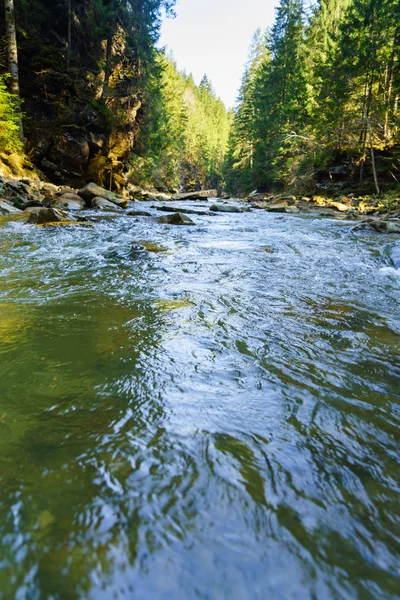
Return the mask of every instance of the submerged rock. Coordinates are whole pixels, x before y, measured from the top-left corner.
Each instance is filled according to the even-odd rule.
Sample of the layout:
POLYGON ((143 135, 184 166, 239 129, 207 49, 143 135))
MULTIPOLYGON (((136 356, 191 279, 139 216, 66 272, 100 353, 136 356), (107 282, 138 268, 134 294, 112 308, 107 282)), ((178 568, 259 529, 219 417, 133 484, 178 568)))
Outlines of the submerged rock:
POLYGON ((205 216, 210 215, 210 211, 200 211, 189 209, 185 209, 166 206, 154 206, 150 207, 153 208, 157 210, 162 212, 187 214, 205 216))
POLYGON ((163 253, 168 251, 168 249, 162 246, 160 246, 152 242, 148 241, 141 241, 143 242, 139 242, 140 248, 141 247, 147 250, 148 252, 153 253, 163 253))
POLYGON ((396 269, 400 269, 400 246, 399 248, 395 248, 392 253, 391 257, 393 264, 396 269))
POLYGON ((214 204, 210 207, 210 211, 214 212, 235 213, 239 213, 243 212, 239 207, 232 205, 218 204, 214 204))
POLYGON ((388 221, 381 219, 370 219, 362 222, 358 225, 353 228, 352 231, 369 230, 375 231, 379 233, 390 234, 400 234, 400 221, 396 222, 392 221, 388 221))
POLYGON ((165 224, 178 225, 195 225, 195 223, 188 217, 180 213, 175 213, 170 215, 161 217, 158 219, 159 223, 165 224))
POLYGON ((153 216, 149 213, 145 211, 140 210, 136 211, 132 210, 127 213, 128 216, 137 217, 141 216, 146 217, 150 217, 153 216))

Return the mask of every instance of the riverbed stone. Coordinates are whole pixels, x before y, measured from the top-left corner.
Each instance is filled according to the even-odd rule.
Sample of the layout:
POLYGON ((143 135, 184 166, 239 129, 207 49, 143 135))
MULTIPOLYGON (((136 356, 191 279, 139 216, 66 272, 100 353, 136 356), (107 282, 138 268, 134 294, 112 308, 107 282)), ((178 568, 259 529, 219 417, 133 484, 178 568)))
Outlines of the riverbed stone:
POLYGON ((82 210, 86 207, 86 203, 81 197, 76 194, 72 193, 66 193, 58 198, 53 204, 53 208, 69 210, 82 210))
POLYGON ((3 215, 12 215, 23 214, 23 211, 17 208, 8 202, 4 200, 0 200, 0 214, 3 215))
POLYGON ((232 205, 221 204, 223 203, 219 204, 215 204, 211 205, 210 210, 210 211, 214 212, 233 213, 241 213, 242 211, 239 207, 232 205))
POLYGON ((66 212, 65 211, 53 208, 39 207, 33 207, 26 210, 25 212, 29 213, 28 223, 31 224, 41 225, 49 223, 58 223, 65 222, 78 221, 66 212))
POLYGON ((137 217, 141 217, 139 216, 146 217, 150 217, 152 216, 149 212, 141 210, 132 210, 127 213, 128 216, 137 217))
POLYGON ((269 212, 281 213, 285 213, 288 207, 287 203, 285 202, 281 202, 283 203, 272 204, 266 207, 266 211, 269 212))
POLYGON ((79 190, 79 196, 85 200, 88 206, 90 206, 93 199, 98 197, 103 198, 122 208, 128 208, 128 200, 124 198, 119 197, 113 192, 104 189, 92 182, 83 188, 79 190))
POLYGON ((158 219, 159 223, 165 224, 178 225, 183 225, 192 226, 196 224, 188 217, 183 214, 179 213, 175 213, 173 214, 161 217, 158 219))
POLYGON ((123 210, 119 206, 112 202, 102 197, 96 197, 92 199, 91 203, 91 207, 93 208, 102 210, 107 211, 118 211, 123 210))

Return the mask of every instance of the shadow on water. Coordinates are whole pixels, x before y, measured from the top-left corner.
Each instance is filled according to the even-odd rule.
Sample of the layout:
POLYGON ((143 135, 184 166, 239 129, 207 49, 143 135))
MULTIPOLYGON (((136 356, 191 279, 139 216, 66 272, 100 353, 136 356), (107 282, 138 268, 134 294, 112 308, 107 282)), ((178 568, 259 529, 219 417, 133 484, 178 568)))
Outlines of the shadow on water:
POLYGON ((199 225, 187 231, 122 218, 96 223, 94 231, 41 231, 15 224, 0 228, 0 600, 108 600, 112 598, 242 600, 332 598, 398 598, 400 523, 399 516, 400 324, 398 317, 399 277, 392 271, 380 270, 388 253, 376 238, 349 236, 343 223, 250 214, 198 218, 199 225))

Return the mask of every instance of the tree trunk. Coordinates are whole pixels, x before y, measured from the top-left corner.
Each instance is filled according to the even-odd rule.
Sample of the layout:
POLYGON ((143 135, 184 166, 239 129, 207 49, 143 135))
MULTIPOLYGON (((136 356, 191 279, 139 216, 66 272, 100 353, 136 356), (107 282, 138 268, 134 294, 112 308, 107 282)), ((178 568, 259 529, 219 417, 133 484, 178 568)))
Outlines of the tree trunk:
MULTIPOLYGON (((16 33, 15 15, 14 6, 14 0, 4 0, 6 27, 6 34, 8 61, 9 69, 11 76, 11 84, 10 86, 11 92, 20 98, 19 74, 18 61, 18 51, 16 33)), ((23 141, 23 131, 22 120, 19 124, 21 141, 23 141)))
POLYGON ((72 41, 72 0, 67 0, 68 18, 67 44, 67 68, 70 68, 71 61, 72 41))
POLYGON ((107 39, 106 44, 106 51, 105 70, 103 90, 102 94, 102 98, 106 98, 108 94, 109 88, 109 82, 111 74, 112 50, 113 39, 113 35, 111 32, 107 39))

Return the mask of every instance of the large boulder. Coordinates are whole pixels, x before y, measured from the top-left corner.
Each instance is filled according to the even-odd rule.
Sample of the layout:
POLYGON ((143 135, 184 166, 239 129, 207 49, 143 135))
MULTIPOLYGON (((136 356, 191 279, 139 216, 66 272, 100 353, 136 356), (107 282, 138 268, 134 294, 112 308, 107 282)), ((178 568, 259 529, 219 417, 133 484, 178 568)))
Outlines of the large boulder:
POLYGON ((22 211, 14 206, 8 202, 4 200, 0 200, 0 215, 14 215, 23 214, 23 211, 22 211))
POLYGON ((120 211, 121 207, 114 203, 102 197, 95 197, 91 202, 91 208, 107 211, 120 211))
POLYGON ((187 225, 191 226, 196 224, 191 220, 191 219, 183 214, 179 213, 175 213, 173 214, 161 217, 158 219, 159 223, 165 224, 178 225, 187 225))
POLYGON ((113 192, 106 190, 103 188, 92 182, 91 182, 79 191, 79 196, 85 200, 88 206, 90 206, 93 199, 99 197, 109 201, 118 206, 122 208, 128 208, 128 201, 124 198, 120 198, 113 192))
POLYGON ((58 223, 75 221, 75 218, 63 211, 58 209, 53 208, 37 207, 32 207, 25 211, 30 215, 27 222, 30 224, 42 225, 50 223, 58 223))
POLYGON ((52 207, 57 209, 74 210, 83 210, 86 206, 85 201, 81 197, 76 194, 72 193, 66 193, 60 197, 53 203, 52 207))

